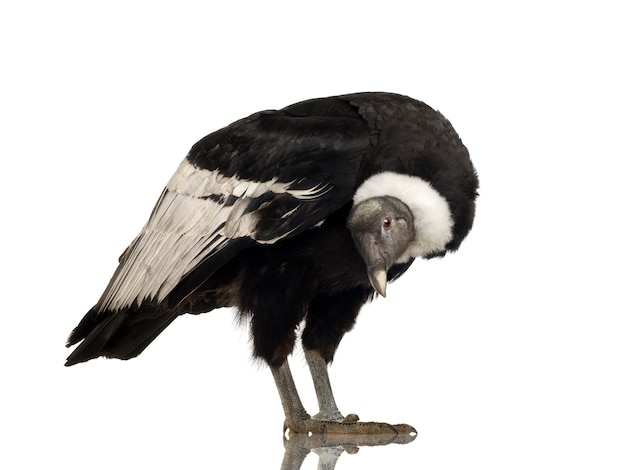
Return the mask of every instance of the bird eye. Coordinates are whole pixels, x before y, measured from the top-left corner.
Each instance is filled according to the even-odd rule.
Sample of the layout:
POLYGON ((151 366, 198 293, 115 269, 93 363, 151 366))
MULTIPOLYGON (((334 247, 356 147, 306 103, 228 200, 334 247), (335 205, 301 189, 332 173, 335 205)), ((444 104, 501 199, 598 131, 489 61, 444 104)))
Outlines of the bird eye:
POLYGON ((385 229, 390 229, 392 224, 392 220, 389 216, 385 216, 383 219, 382 223, 382 227, 385 229))

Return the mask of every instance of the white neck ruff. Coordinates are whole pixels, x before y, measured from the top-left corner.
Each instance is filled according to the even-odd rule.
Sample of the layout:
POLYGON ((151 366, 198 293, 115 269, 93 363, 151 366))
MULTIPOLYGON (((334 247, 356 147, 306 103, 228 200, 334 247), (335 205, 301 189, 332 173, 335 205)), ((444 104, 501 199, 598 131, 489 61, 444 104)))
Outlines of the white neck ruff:
POLYGON ((369 198, 387 196, 395 197, 405 203, 413 213, 416 232, 416 238, 409 246, 407 250, 396 262, 401 263, 405 262, 412 258, 421 257, 443 251, 452 238, 453 221, 447 200, 426 181, 419 177, 391 172, 383 172, 368 178, 357 190, 353 198, 355 205, 369 198))

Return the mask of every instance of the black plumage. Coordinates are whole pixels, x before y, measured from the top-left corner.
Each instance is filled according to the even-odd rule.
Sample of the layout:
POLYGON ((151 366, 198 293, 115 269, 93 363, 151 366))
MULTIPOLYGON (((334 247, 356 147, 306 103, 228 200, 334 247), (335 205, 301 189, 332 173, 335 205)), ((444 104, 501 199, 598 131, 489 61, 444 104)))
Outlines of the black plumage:
POLYGON ((357 425, 352 418, 346 422, 337 410, 328 385, 324 385, 325 364, 331 361, 342 336, 353 327, 360 308, 378 292, 384 295, 386 282, 400 276, 417 256, 428 258, 456 250, 472 226, 478 181, 466 148, 448 121, 440 113, 409 97, 386 93, 363 93, 304 101, 276 111, 259 112, 208 135, 195 144, 163 192, 145 228, 120 257, 120 263, 104 294, 69 336, 67 346, 80 342, 65 364, 71 365, 100 356, 128 359, 140 354, 179 314, 207 312, 220 307, 237 307, 243 316, 249 317, 254 355, 268 362, 276 379, 290 429, 318 432, 320 421, 328 432, 330 423, 341 422, 352 430, 357 425), (303 321, 302 344, 311 367, 321 410, 316 420, 309 419, 299 403, 290 403, 295 392, 286 361, 294 346, 297 326, 303 321))

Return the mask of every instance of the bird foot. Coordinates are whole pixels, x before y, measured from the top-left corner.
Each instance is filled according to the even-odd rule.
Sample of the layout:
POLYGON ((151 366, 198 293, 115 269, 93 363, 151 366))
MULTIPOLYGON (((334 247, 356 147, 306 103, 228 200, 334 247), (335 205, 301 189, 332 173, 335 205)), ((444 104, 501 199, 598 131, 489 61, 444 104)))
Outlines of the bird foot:
POLYGON ((300 469, 306 457, 311 451, 318 455, 318 468, 329 469, 334 469, 339 458, 344 452, 348 454, 356 454, 362 446, 383 446, 391 444, 407 444, 416 439, 416 433, 405 434, 310 434, 293 432, 283 437, 285 452, 281 469, 300 469))
POLYGON ((289 429, 291 433, 304 433, 309 435, 318 434, 335 434, 354 435, 358 434, 363 435, 367 434, 374 435, 397 435, 416 436, 417 432, 414 427, 406 424, 400 424, 392 425, 387 423, 377 422, 360 422, 358 416, 354 414, 349 414, 344 419, 339 421, 329 420, 322 420, 310 418, 299 420, 287 420, 284 425, 285 429, 289 429))

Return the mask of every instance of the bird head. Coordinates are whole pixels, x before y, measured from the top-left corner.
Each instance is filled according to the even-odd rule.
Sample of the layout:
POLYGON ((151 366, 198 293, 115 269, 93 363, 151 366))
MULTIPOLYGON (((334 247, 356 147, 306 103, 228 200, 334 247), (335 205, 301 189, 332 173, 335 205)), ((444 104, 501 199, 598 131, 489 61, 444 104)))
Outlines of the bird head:
POLYGON ((357 250, 365 263, 369 280, 376 291, 382 296, 386 295, 387 272, 393 265, 406 263, 417 257, 430 258, 444 255, 447 251, 455 249, 469 230, 473 217, 473 194, 467 197, 468 215, 456 228, 449 202, 429 182, 419 177, 391 172, 383 172, 368 178, 357 189, 353 198, 353 205, 347 220, 347 225, 353 237, 357 250))
POLYGON ((387 272, 391 266, 402 260, 410 245, 416 239, 416 233, 413 214, 407 205, 395 197, 381 196, 367 199, 355 205, 348 216, 347 225, 353 237, 356 247, 366 266, 368 277, 372 286, 381 296, 386 297, 387 272))

